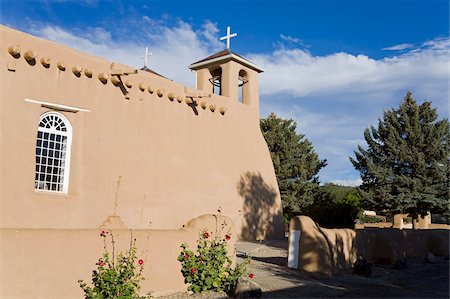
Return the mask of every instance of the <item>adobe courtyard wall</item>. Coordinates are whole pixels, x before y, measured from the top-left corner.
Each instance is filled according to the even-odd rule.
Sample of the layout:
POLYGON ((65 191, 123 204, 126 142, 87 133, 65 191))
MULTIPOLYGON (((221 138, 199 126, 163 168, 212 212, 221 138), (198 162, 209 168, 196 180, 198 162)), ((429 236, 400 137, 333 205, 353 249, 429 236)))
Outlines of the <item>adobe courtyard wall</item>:
POLYGON ((232 98, 209 94, 188 88, 156 74, 139 70, 134 74, 120 76, 122 82, 116 86, 112 81, 116 73, 126 73, 134 69, 73 50, 67 47, 5 27, 0 25, 1 54, 0 59, 0 145, 2 161, 0 168, 0 198, 1 214, 0 227, 10 229, 77 229, 98 228, 109 215, 118 214, 127 228, 138 229, 178 229, 189 220, 203 214, 216 213, 219 208, 224 215, 236 220, 239 237, 246 239, 257 239, 265 236, 283 236, 282 215, 280 195, 270 154, 259 127, 258 102, 248 106, 232 98), (69 186, 67 195, 34 190, 36 134, 40 116, 47 111, 57 111, 67 117, 73 129, 69 186), (12 56, 10 48, 19 49, 19 54, 12 56), (63 104, 71 109, 58 108, 63 104))
POLYGON ((354 230, 350 229, 326 229, 319 226, 308 216, 298 216, 291 219, 290 230, 300 230, 299 251, 299 269, 309 272, 328 274, 344 269, 351 269, 358 256, 363 256, 370 262, 392 263, 399 259, 410 257, 424 257, 429 252, 439 256, 447 256, 449 252, 449 243, 450 229, 403 230, 392 228, 367 228, 354 230))
MULTIPOLYGON (((0 239, 2 246, 0 262, 0 298, 82 298, 84 294, 78 283, 78 279, 82 279, 90 286, 92 271, 96 268, 95 264, 102 255, 103 251, 103 238, 99 236, 101 230, 95 229, 1 229, 0 234, 0 239)), ((138 259, 144 259, 144 267, 141 294, 151 291, 155 297, 188 290, 181 272, 181 265, 177 258, 181 251, 180 245, 185 242, 195 251, 197 237, 206 229, 214 236, 216 224, 222 237, 227 233, 231 233, 231 238, 228 242, 229 253, 234 256, 235 250, 236 234, 232 225, 232 220, 226 217, 209 215, 204 215, 191 221, 183 228, 176 230, 160 230, 138 229, 133 230, 119 229, 113 229, 116 245, 116 254, 129 248, 131 236, 136 239, 138 259), (222 230, 222 223, 227 223, 222 230)), ((109 248, 111 244, 109 237, 106 238, 109 248)))

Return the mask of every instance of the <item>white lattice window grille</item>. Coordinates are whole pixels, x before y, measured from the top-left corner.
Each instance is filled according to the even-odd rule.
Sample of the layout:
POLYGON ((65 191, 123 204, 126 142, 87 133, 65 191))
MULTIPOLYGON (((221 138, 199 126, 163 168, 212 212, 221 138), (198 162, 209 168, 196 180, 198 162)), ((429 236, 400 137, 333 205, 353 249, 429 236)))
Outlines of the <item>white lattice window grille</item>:
POLYGON ((55 192, 67 193, 70 167, 70 153, 72 137, 72 129, 70 123, 64 115, 54 112, 49 112, 42 115, 40 119, 37 133, 36 156, 35 190, 41 190, 55 192))

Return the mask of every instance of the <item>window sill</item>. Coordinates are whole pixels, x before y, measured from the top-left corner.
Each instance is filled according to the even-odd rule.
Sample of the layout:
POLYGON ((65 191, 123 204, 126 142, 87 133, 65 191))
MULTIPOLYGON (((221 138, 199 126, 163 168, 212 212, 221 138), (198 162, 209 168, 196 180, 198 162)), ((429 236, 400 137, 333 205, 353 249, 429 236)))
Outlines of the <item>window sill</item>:
POLYGON ((61 192, 44 190, 34 190, 34 194, 35 198, 42 199, 60 198, 69 199, 77 197, 69 194, 65 192, 61 192))

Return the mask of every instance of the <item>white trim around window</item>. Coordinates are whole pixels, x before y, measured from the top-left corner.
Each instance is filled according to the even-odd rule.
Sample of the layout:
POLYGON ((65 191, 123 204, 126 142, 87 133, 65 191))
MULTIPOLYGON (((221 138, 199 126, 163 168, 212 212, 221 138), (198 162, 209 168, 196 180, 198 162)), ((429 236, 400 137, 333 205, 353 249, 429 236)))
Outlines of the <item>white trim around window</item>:
POLYGON ((62 114, 58 112, 45 112, 40 118, 37 131, 36 146, 35 190, 67 194, 68 190, 70 171, 70 164, 72 137, 72 127, 68 119, 62 114))

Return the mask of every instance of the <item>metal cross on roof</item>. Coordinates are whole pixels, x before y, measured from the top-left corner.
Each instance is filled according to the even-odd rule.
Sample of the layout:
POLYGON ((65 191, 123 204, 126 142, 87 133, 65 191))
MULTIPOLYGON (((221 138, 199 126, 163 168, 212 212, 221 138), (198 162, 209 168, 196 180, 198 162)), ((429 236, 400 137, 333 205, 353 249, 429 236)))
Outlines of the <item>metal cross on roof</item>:
POLYGON ((221 39, 219 40, 226 40, 226 48, 229 49, 230 49, 230 42, 231 38, 232 38, 237 36, 237 33, 230 34, 230 26, 228 26, 227 29, 227 35, 219 38, 221 39))
POLYGON ((140 59, 144 59, 144 67, 148 67, 148 57, 152 55, 153 54, 148 52, 148 47, 146 47, 145 50, 145 55, 141 56, 140 59))

